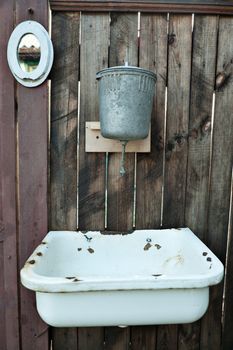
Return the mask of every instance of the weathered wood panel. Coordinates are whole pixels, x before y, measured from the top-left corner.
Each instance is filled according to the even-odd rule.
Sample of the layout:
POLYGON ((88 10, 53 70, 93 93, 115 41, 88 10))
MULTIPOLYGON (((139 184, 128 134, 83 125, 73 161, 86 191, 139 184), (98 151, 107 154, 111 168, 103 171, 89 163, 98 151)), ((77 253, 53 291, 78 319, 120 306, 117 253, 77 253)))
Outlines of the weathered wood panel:
MULTIPOLYGON (((160 228, 161 222, 162 189, 163 181, 163 159, 164 137, 165 105, 165 94, 167 78, 167 16, 141 14, 140 29, 140 44, 139 63, 140 67, 154 71, 157 75, 156 89, 151 124, 151 150, 150 154, 137 154, 137 179, 136 194, 137 198, 136 203, 136 229, 151 228, 160 228)), ((131 340, 133 349, 156 349, 156 327, 132 327, 131 332, 131 340)))
POLYGON ((154 103, 151 122, 151 152, 148 154, 137 154, 137 191, 136 214, 136 229, 149 228, 159 228, 161 224, 162 187, 163 183, 163 160, 164 138, 165 108, 165 94, 167 79, 167 15, 151 15, 141 14, 140 42, 140 52, 139 56, 140 67, 151 70, 157 74, 154 103))
POLYGON ((154 326, 134 326, 136 327, 131 327, 131 348, 129 349, 136 350, 146 350, 150 349, 155 350, 156 348, 156 327, 154 326))
MULTIPOLYGON (((85 153, 85 121, 98 121, 99 119, 97 88, 96 72, 108 66, 109 25, 109 14, 88 15, 82 12, 81 27, 82 36, 81 41, 80 70, 81 89, 80 104, 79 144, 79 160, 78 211, 78 223, 79 229, 86 230, 103 230, 105 219, 105 154, 89 153, 85 153)), ((88 349, 99 350, 103 348, 104 336, 104 328, 80 328, 78 336, 78 348, 81 350, 88 349)))
POLYGON ((138 0, 127 0, 129 1, 117 0, 110 1, 106 0, 62 0, 50 0, 52 10, 61 11, 89 11, 93 12, 104 11, 113 11, 134 12, 143 11, 149 13, 149 12, 166 13, 168 12, 173 13, 201 13, 208 14, 206 13, 219 14, 233 14, 232 1, 225 1, 217 0, 219 1, 205 0, 189 0, 191 1, 183 0, 149 0, 151 1, 146 0, 142 1, 138 0))
MULTIPOLYGON (((54 48, 54 54, 55 58, 53 68, 51 75, 51 128, 50 165, 50 230, 76 230, 77 226, 77 135, 78 113, 78 92, 79 70, 79 31, 80 13, 55 13, 52 17, 52 37, 54 48)), ((77 349, 77 329, 59 329, 53 329, 52 336, 54 350, 64 349, 77 349)))
MULTIPOLYGON (((225 259, 227 239, 229 213, 233 151, 232 143, 233 137, 233 120, 232 116, 233 104, 233 72, 232 63, 233 43, 231 39, 233 34, 233 18, 220 17, 219 24, 218 50, 217 61, 217 76, 224 72, 229 76, 220 88, 217 84, 216 96, 214 126, 213 124, 213 139, 209 203, 208 220, 207 243, 210 248, 224 263, 225 259)), ((209 309, 203 320, 202 325, 201 347, 204 349, 220 349, 222 341, 221 330, 223 284, 211 288, 209 309)), ((216 79, 217 83, 220 79, 216 79)))
MULTIPOLYGON (((121 154, 117 153, 109 153, 108 162, 108 182, 107 186, 108 194, 107 221, 107 230, 124 231, 131 230, 133 226, 133 202, 134 180, 134 153, 128 154, 125 155, 125 165, 126 173, 123 177, 119 174, 121 158, 121 154)), ((138 64, 138 14, 115 14, 111 14, 110 37, 109 66, 113 66, 124 65, 126 61, 130 65, 137 66, 138 64)), ((130 336, 129 328, 122 329, 117 327, 107 327, 105 330, 105 343, 106 349, 113 350, 122 349, 128 349, 129 346, 130 336)))
POLYGON ((18 296, 17 273, 17 247, 16 200, 16 187, 15 183, 16 175, 16 126, 15 124, 14 81, 7 64, 6 54, 7 48, 7 43, 12 30, 13 30, 14 20, 13 16, 14 2, 10 0, 2 4, 1 9, 0 34, 0 67, 1 71, 0 80, 0 276, 0 346, 2 350, 14 349, 20 350, 18 305, 19 301, 18 296))
POLYGON ((191 47, 192 39, 191 16, 185 16, 171 15, 170 17, 168 42, 169 46, 168 73, 168 95, 166 137, 165 162, 164 197, 163 220, 163 227, 181 227, 184 223, 185 201, 186 168, 187 164, 187 145, 188 131, 189 109, 190 80, 191 72, 191 47))
MULTIPOLYGON (((186 170, 187 164, 187 147, 188 131, 189 109, 190 80, 191 72, 191 49, 192 37, 191 16, 170 15, 168 42, 169 46, 168 51, 168 82, 166 134, 165 164, 164 187, 163 227, 182 227, 184 224, 185 200, 186 170)), ((158 336, 157 349, 177 349, 177 325, 168 325, 158 327, 158 336)))
MULTIPOLYGON (((200 16, 196 15, 194 22, 192 67, 190 109, 190 118, 189 122, 187 179, 186 192, 185 219, 185 226, 189 227, 196 234, 203 240, 205 236, 207 225, 208 204, 209 194, 209 177, 211 140, 212 106, 213 94, 215 86, 215 71, 217 40, 218 20, 218 16, 200 16)), ((200 326, 200 322, 184 325, 179 327, 179 349, 199 349, 200 326)))
POLYGON ((81 86, 80 115, 79 136, 79 183, 78 188, 79 192, 78 219, 78 225, 80 229, 104 229, 105 205, 104 207, 105 197, 105 153, 85 153, 85 121, 98 121, 98 93, 96 77, 96 72, 108 66, 109 23, 109 18, 108 14, 92 15, 87 15, 83 13, 82 15, 81 28, 82 37, 81 50, 80 72, 81 86))
MULTIPOLYGON (((229 223, 230 223, 229 232, 228 250, 227 269, 225 288, 224 312, 223 329, 223 335, 222 337, 223 341, 223 345, 222 349, 227 350, 233 348, 233 334, 232 330, 233 320, 233 311, 232 313, 233 307, 233 211, 231 206, 231 215, 229 223)), ((233 194, 233 181, 232 183, 231 189, 233 194)))
MULTIPOLYGON (((107 185, 108 193, 107 226, 108 230, 120 231, 121 230, 126 231, 132 229, 133 223, 133 200, 134 178, 134 155, 133 153, 125 155, 125 165, 126 173, 123 177, 119 174, 121 158, 121 154, 117 153, 109 153, 108 162, 108 183, 107 185)), ((128 61, 129 65, 138 66, 138 39, 137 35, 138 19, 137 14, 111 14, 110 38, 109 67, 123 65, 128 61)))
POLYGON ((77 227, 77 134, 78 112, 78 92, 79 70, 79 23, 80 17, 79 13, 69 13, 61 14, 57 13, 52 16, 52 35, 55 59, 51 76, 51 140, 50 157, 51 161, 50 170, 51 179, 50 196, 50 229, 64 229, 75 230, 77 227))

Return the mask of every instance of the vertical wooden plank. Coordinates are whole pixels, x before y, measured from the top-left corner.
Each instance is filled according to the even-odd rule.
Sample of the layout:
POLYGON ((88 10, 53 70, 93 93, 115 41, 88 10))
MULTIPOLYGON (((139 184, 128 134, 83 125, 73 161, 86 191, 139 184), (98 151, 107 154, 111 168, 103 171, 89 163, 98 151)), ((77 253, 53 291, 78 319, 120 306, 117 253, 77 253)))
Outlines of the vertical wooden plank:
POLYGON ((151 70, 157 74, 156 90, 151 122, 151 152, 148 154, 137 154, 137 191, 136 214, 136 229, 151 228, 159 228, 161 224, 162 184, 163 186, 163 159, 164 137, 165 109, 165 94, 167 79, 167 15, 151 15, 141 14, 140 43, 140 50, 139 59, 140 67, 151 70))
MULTIPOLYGON (((157 75, 156 90, 152 115, 151 126, 151 152, 148 154, 137 154, 137 163, 136 222, 136 229, 155 228, 160 228, 161 222, 162 189, 163 181, 163 159, 164 137, 165 109, 165 94, 167 78, 167 15, 153 15, 141 14, 140 37, 140 44, 139 63, 140 67, 154 71, 157 75)), ((156 327, 132 327, 131 332, 131 336, 132 348, 136 350, 149 349, 156 349, 156 327)))
MULTIPOLYGON (((50 158, 50 229, 57 230, 76 230, 77 226, 77 134, 78 112, 78 92, 79 70, 79 31, 80 13, 54 13, 52 19, 52 36, 55 58, 52 72, 51 97, 51 135, 50 158)), ((54 350, 77 349, 77 331, 75 328, 67 329, 58 328, 53 330, 52 335, 54 350)))
POLYGON ((210 150, 211 146, 211 121, 213 94, 215 87, 216 54, 217 44, 218 16, 206 16, 196 15, 194 24, 193 41, 192 73, 191 82, 190 116, 189 127, 189 143, 187 173, 186 201, 185 216, 185 224, 191 229, 202 239, 204 239, 206 230, 209 193, 210 150))
MULTIPOLYGON (((126 154, 125 161, 126 174, 122 177, 119 173, 120 168, 121 154, 114 153, 109 154, 108 171, 108 182, 107 186, 108 192, 108 204, 107 229, 115 231, 124 231, 131 230, 133 226, 133 201, 134 179, 134 154, 126 154)), ((133 66, 138 66, 138 14, 112 13, 111 16, 110 37, 109 66, 113 66, 124 65, 126 61, 133 66)), ((130 340, 130 328, 106 327, 105 332, 105 345, 107 350, 128 349, 130 340)))
POLYGON ((83 13, 81 22, 82 26, 81 33, 82 33, 81 56, 81 78, 80 122, 79 131, 79 188, 79 204, 78 208, 79 212, 79 228, 84 230, 89 229, 104 229, 104 222, 105 210, 104 206, 105 196, 105 154, 91 153, 85 153, 85 121, 95 121, 99 120, 98 113, 98 93, 96 77, 96 72, 101 69, 107 67, 108 63, 109 27, 109 14, 88 15, 83 13))
MULTIPOLYGON (((47 221, 47 165, 48 159, 47 155, 48 141, 48 91, 47 82, 36 88, 30 89, 17 84, 17 95, 18 111, 17 115, 18 127, 18 153, 20 161, 19 164, 19 192, 18 192, 20 207, 18 219, 19 223, 19 267, 21 268, 35 247, 41 240, 47 232, 48 228, 47 221)), ((35 305, 35 294, 22 286, 20 290, 21 310, 20 316, 22 344, 24 350, 34 349, 35 350, 48 349, 48 326, 44 324, 37 313, 35 305)), ((47 28, 48 22, 48 5, 46 0, 36 2, 32 0, 16 0, 16 23, 26 20, 31 19, 38 21, 47 28)))
MULTIPOLYGON (((189 111, 190 80, 191 70, 191 48, 192 38, 191 15, 170 15, 169 32, 168 42, 169 46, 168 71, 168 95, 166 135, 165 164, 164 191, 163 227, 179 227, 184 225, 185 201, 186 174, 187 158, 187 146, 189 111)), ((177 325, 167 325, 158 327, 158 332, 157 349, 169 349, 173 350, 177 349, 177 325)))
POLYGON ((20 343, 18 306, 19 300, 18 296, 17 259, 17 247, 16 200, 16 141, 15 122, 14 81, 7 64, 6 53, 8 40, 13 29, 14 23, 14 1, 10 0, 1 4, 0 39, 0 67, 1 71, 0 80, 0 269, 1 273, 0 282, 0 346, 2 350, 13 349, 20 350, 20 343))
POLYGON ((156 327, 154 326, 133 326, 135 327, 131 327, 131 349, 134 350, 146 350, 150 349, 155 350, 156 348, 156 327))
MULTIPOLYGON (((209 193, 209 177, 210 159, 211 137, 211 122, 213 93, 215 86, 215 74, 218 21, 218 16, 204 16, 196 15, 194 22, 192 67, 190 109, 188 162, 187 169, 186 202, 185 211, 185 225, 195 232, 203 241, 207 226, 207 220, 209 193)), ((186 349, 199 349, 200 333, 200 322, 189 324, 179 326, 179 349, 185 350, 186 349)))
MULTIPOLYGON (((231 179, 233 156, 233 149, 232 145, 233 135, 233 120, 232 116, 233 104, 233 70, 232 63, 233 43, 231 39, 233 35, 233 17, 220 17, 219 24, 218 50, 217 61, 217 74, 226 71, 228 78, 223 86, 216 91, 215 112, 213 131, 213 137, 212 156, 210 186, 210 192, 208 216, 208 228, 207 243, 210 248, 224 263, 225 259, 227 238, 230 198, 231 179)), ((211 349, 216 350, 221 348, 222 338, 221 334, 222 328, 221 322, 222 314, 222 306, 223 284, 211 288, 210 302, 208 311, 204 317, 202 324, 201 345, 201 349, 211 349)))
POLYGON ((54 13, 52 19, 52 37, 54 48, 55 59, 51 76, 52 81, 51 88, 51 142, 50 157, 51 161, 50 174, 51 178, 50 199, 50 229, 59 229, 76 230, 77 226, 77 132, 78 110, 78 93, 79 71, 79 29, 80 13, 65 13, 54 13))
MULTIPOLYGON (((126 174, 122 177, 119 173, 120 168, 121 154, 117 153, 109 153, 108 176, 108 204, 107 227, 109 230, 118 231, 122 230, 126 231, 132 229, 133 223, 133 198, 134 176, 134 154, 126 154, 125 159, 125 164, 126 174)), ((110 42, 109 67, 114 66, 124 65, 126 61, 133 66, 138 66, 138 38, 137 34, 138 26, 138 14, 131 14, 111 13, 110 42)))
MULTIPOLYGON (((222 349, 225 350, 231 349, 233 346, 233 334, 232 330, 233 320, 233 311, 232 313, 233 307, 233 211, 231 206, 230 221, 229 220, 230 228, 229 232, 227 262, 226 261, 227 271, 225 285, 225 292, 224 311, 223 334, 223 344, 222 349)), ((232 183, 231 189, 233 197, 233 181, 232 183)), ((233 198, 230 199, 233 200, 233 198)))
POLYGON ((187 159, 187 142, 188 130, 189 108, 190 80, 191 69, 191 48, 192 38, 191 15, 170 15, 169 32, 169 36, 168 40, 169 44, 168 79, 168 94, 166 140, 164 196, 163 227, 178 227, 184 225, 185 197, 186 171, 187 159))
MULTIPOLYGON (((80 106, 79 143, 79 178, 78 195, 79 199, 78 212, 78 216, 79 228, 83 230, 104 230, 105 212, 105 154, 91 153, 85 153, 85 122, 99 120, 98 113, 98 102, 96 72, 108 66, 109 25, 109 14, 99 14, 91 15, 82 13, 81 28, 82 37, 81 41, 80 72, 81 87, 80 106)), ((78 347, 79 350, 102 350, 104 341, 104 328, 79 328, 78 347)))

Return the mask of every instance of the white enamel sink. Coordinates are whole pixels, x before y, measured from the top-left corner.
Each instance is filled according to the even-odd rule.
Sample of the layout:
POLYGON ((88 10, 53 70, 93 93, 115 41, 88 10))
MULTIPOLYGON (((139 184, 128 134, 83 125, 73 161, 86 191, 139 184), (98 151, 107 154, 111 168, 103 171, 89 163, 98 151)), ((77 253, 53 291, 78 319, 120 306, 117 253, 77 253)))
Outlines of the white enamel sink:
POLYGON ((209 298, 209 286, 219 283, 223 276, 223 265, 211 251, 187 228, 163 230, 138 230, 126 235, 104 235, 99 232, 89 232, 85 233, 66 231, 50 231, 28 260, 21 272, 21 280, 24 286, 36 292, 37 309, 42 319, 50 325, 57 327, 133 325, 165 324, 193 322, 200 318, 205 312, 208 306, 209 298))

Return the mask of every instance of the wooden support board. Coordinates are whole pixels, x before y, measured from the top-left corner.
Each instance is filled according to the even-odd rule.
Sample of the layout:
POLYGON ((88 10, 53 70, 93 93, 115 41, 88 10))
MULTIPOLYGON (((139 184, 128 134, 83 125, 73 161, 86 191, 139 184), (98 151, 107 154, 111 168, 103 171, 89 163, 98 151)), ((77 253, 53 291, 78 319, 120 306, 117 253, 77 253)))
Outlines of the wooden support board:
MULTIPOLYGON (((111 152, 113 153, 122 151, 122 147, 121 143, 117 140, 113 140, 111 139, 105 138, 101 135, 100 128, 100 122, 86 122, 86 126, 85 149, 86 152, 111 152)), ((134 141, 128 141, 125 152, 127 153, 131 152, 146 153, 150 152, 150 131, 146 139, 134 141)))

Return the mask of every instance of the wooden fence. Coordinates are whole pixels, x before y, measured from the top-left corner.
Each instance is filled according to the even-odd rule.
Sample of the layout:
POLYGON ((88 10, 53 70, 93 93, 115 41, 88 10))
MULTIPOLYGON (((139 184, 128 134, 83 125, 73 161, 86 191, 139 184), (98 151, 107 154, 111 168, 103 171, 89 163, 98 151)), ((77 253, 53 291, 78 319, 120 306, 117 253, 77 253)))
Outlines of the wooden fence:
MULTIPOLYGON (((231 197, 233 145, 233 16, 212 14, 144 13, 117 11, 94 12, 64 11, 57 7, 52 13, 52 36, 55 52, 55 60, 51 76, 51 117, 47 124, 47 84, 35 89, 27 89, 14 83, 8 71, 5 59, 1 58, 0 64, 6 77, 0 75, 0 269, 5 272, 0 276, 0 294, 4 296, 0 301, 0 340, 3 350, 48 350, 50 342, 54 350, 233 350, 233 254, 231 197), (49 200, 48 220, 49 229, 127 231, 134 229, 188 226, 208 245, 227 267, 224 283, 211 288, 209 309, 201 320, 192 324, 120 328, 115 327, 67 329, 52 328, 50 333, 35 311, 34 295, 19 285, 17 272, 38 242, 47 231, 47 193, 49 200), (105 67, 124 64, 125 60, 134 65, 155 71, 158 78, 152 118, 152 151, 148 154, 126 154, 127 174, 122 179, 119 175, 120 154, 85 153, 85 122, 98 120, 98 94, 95 73, 105 67), (50 164, 47 192, 47 164, 49 158, 50 164)), ((9 12, 14 10, 13 1, 4 2, 6 17, 0 24, 0 46, 4 49, 14 24, 9 12)), ((37 10, 33 18, 46 24, 47 11, 37 10)), ((16 6, 17 20, 24 19, 25 7, 16 6)), ((28 9, 32 2, 24 0, 28 9)), ((57 0, 50 3, 62 3, 57 0)))

